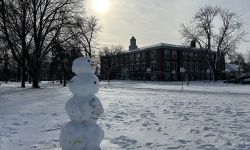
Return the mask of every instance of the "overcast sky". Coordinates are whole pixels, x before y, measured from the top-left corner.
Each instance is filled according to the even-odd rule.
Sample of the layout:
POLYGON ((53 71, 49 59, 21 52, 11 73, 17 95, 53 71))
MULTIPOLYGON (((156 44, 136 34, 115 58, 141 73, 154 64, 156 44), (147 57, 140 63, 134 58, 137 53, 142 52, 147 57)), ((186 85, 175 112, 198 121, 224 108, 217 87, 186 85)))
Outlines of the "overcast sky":
MULTIPOLYGON (((137 44, 139 47, 146 46, 153 44, 161 43, 176 44, 181 44, 185 42, 181 37, 179 32, 180 30, 180 25, 183 23, 188 23, 192 18, 197 10, 201 7, 207 5, 218 6, 227 9, 229 9, 234 12, 241 16, 242 21, 245 25, 244 27, 246 31, 250 33, 250 0, 110 0, 110 7, 108 11, 104 13, 99 13, 95 11, 91 2, 92 0, 87 0, 87 11, 89 15, 93 15, 97 17, 102 28, 99 34, 98 38, 100 46, 107 45, 123 45, 125 49, 128 49, 129 43, 130 38, 134 35, 137 40, 137 44)), ((242 43, 238 51, 244 53, 248 50, 250 50, 250 41, 242 43)))

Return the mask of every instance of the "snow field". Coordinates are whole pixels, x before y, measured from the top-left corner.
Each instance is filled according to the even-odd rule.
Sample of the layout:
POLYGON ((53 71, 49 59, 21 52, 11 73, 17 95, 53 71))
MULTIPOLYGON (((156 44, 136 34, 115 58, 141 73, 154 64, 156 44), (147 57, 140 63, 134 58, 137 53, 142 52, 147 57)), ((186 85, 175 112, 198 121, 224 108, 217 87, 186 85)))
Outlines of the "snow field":
MULTIPOLYGON (((190 86, 184 86, 184 91, 181 91, 181 82, 134 82, 114 81, 109 85, 105 82, 101 82, 101 87, 98 96, 103 104, 105 112, 102 118, 98 120, 98 124, 104 129, 104 139, 101 144, 102 150, 131 149, 147 150, 148 149, 158 150, 173 149, 233 149, 246 150, 250 149, 250 86, 218 83, 191 82, 190 86)), ((64 88, 47 84, 43 84, 41 89, 26 89, 16 88, 14 83, 7 85, 3 83, 0 87, 0 149, 3 150, 58 150, 60 149, 58 140, 61 128, 69 119, 64 109, 65 103, 72 95, 68 88, 64 88)))

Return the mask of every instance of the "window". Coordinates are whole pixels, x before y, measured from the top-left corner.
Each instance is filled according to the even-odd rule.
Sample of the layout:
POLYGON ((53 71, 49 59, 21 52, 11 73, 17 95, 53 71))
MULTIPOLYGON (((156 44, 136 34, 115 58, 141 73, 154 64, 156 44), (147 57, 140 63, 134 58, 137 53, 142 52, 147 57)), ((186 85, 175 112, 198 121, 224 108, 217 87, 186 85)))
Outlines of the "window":
POLYGON ((125 65, 125 70, 127 70, 128 71, 130 66, 128 65, 129 64, 125 65))
POLYGON ((177 71, 177 62, 172 62, 172 64, 171 69, 177 71))
POLYGON ((199 72, 199 69, 198 62, 195 62, 195 72, 199 72))
POLYGON ((175 59, 177 58, 177 51, 172 51, 172 58, 175 59))
POLYGON ((198 56, 197 52, 194 52, 194 56, 197 57, 198 56))
POLYGON ((183 66, 186 70, 188 68, 188 64, 187 61, 185 61, 183 62, 183 66))
POLYGON ((130 64, 130 71, 134 71, 134 64, 130 64))
POLYGON ((43 64, 41 68, 43 68, 40 70, 45 71, 46 71, 47 67, 44 65, 43 64))
POLYGON ((190 62, 189 65, 189 69, 192 73, 194 70, 194 62, 190 62))
POLYGON ((194 57, 195 56, 195 52, 190 52, 190 57, 194 57))
POLYGON ((141 60, 145 60, 145 53, 141 53, 141 60))
POLYGON ((145 71, 146 69, 146 63, 144 61, 142 64, 142 71, 145 71))
POLYGON ((118 56, 118 60, 119 64, 123 64, 123 57, 122 56, 118 56))
POLYGON ((126 55, 123 56, 124 63, 125 65, 128 61, 128 58, 127 60, 128 56, 126 55))
POLYGON ((170 51, 165 49, 164 52, 164 58, 166 59, 170 58, 170 51))
POLYGON ((152 50, 151 53, 151 59, 153 60, 157 59, 157 51, 156 50, 152 50))
POLYGON ((140 65, 140 63, 137 63, 135 66, 135 71, 139 71, 140 65))
POLYGON ((157 61, 152 61, 151 64, 151 71, 157 71, 157 61))
POLYGON ((140 57, 140 53, 139 53, 134 56, 136 56, 136 60, 137 62, 140 61, 141 55, 140 57))
POLYGON ((130 62, 134 62, 134 54, 131 54, 130 57, 130 62))
POLYGON ((168 61, 164 61, 164 71, 169 71, 170 69, 170 62, 168 61))
POLYGON ((183 57, 187 57, 188 56, 188 52, 184 51, 182 53, 183 57))

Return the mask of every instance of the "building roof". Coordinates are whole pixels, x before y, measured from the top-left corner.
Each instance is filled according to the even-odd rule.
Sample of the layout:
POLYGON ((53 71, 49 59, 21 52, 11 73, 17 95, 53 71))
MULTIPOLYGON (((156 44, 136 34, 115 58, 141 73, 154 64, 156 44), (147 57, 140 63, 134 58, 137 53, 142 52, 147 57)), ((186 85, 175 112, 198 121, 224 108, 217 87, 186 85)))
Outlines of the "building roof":
MULTIPOLYGON (((156 44, 148 46, 142 47, 135 49, 123 52, 126 53, 132 53, 141 51, 154 49, 161 48, 165 48, 179 50, 190 50, 190 46, 181 45, 177 45, 164 43, 160 43, 156 44)), ((198 50, 200 49, 194 48, 191 49, 194 50, 198 50)))

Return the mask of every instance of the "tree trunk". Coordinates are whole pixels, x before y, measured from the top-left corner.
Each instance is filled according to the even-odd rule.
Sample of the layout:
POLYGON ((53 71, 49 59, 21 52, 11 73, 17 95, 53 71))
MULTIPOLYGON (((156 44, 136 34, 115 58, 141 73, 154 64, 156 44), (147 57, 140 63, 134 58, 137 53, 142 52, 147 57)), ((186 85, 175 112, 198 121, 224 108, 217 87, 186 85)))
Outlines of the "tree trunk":
POLYGON ((216 70, 212 71, 212 73, 213 81, 216 82, 217 80, 217 71, 216 70))
POLYGON ((25 69, 23 67, 21 70, 21 87, 24 88, 25 88, 25 69))
POLYGON ((67 86, 66 85, 66 78, 64 77, 63 87, 67 86))
POLYGON ((32 83, 31 79, 31 75, 29 73, 28 76, 29 78, 28 81, 30 85, 32 83))
POLYGON ((61 78, 63 78, 61 74, 60 77, 60 84, 63 84, 63 79, 61 78))
POLYGON ((67 86, 66 85, 66 72, 64 70, 63 83, 63 87, 67 86))
POLYGON ((33 77, 32 79, 33 83, 32 81, 32 87, 35 88, 40 88, 39 84, 39 80, 38 77, 33 77))
POLYGON ((5 76, 5 82, 7 85, 8 81, 8 76, 5 76))
POLYGON ((34 73, 32 79, 32 87, 35 88, 40 88, 39 83, 39 70, 38 69, 34 69, 34 73))
POLYGON ((5 83, 7 84, 8 83, 9 75, 8 71, 3 71, 6 72, 6 75, 4 75, 5 83))

